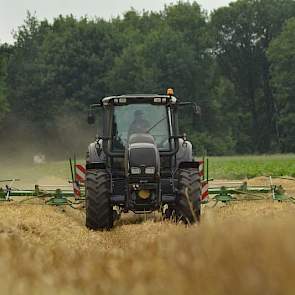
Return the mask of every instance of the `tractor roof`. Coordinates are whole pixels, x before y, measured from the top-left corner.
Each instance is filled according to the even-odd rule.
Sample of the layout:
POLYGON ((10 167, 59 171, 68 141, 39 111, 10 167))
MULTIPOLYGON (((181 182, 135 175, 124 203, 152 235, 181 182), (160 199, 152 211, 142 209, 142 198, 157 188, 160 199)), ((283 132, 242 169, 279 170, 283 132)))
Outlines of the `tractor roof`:
POLYGON ((152 103, 155 102, 155 99, 163 99, 163 98, 167 100, 167 102, 171 100, 175 103, 178 100, 173 96, 166 95, 150 94, 125 94, 127 95, 114 96, 106 97, 100 100, 102 104, 107 104, 113 101, 122 101, 122 99, 126 101, 126 103, 150 103, 148 102, 152 103))

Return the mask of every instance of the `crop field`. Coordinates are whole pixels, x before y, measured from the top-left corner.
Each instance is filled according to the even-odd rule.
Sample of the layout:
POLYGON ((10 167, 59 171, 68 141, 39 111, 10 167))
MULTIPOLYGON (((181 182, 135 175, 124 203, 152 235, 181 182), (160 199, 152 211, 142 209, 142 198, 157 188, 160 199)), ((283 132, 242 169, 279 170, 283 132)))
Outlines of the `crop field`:
MULTIPOLYGON (((0 204, 0 283, 1 293, 14 294, 195 294, 294 294, 295 286, 295 234, 295 203, 277 203, 270 200, 239 202, 213 207, 206 204, 203 208, 201 225, 187 226, 162 220, 159 215, 136 216, 129 214, 118 221, 115 228, 109 232, 95 232, 87 230, 84 226, 84 209, 77 210, 67 207, 53 207, 37 204, 24 205, 13 202, 0 204)), ((295 177, 295 155, 281 156, 268 156, 212 158, 210 162, 210 176, 219 179, 241 179, 255 177, 248 181, 252 184, 261 185, 268 182, 267 175, 295 177)), ((15 177, 23 179, 20 185, 31 185, 35 183, 58 184, 64 183, 69 176, 67 161, 61 161, 38 166, 13 164, 0 172, 0 179, 15 177)), ((274 179, 275 184, 283 184, 289 196, 295 196, 295 182, 284 179, 274 179)))
MULTIPOLYGON (((241 179, 252 178, 262 176, 288 176, 295 177, 295 155, 282 155, 246 156, 220 157, 209 157, 209 176, 215 179, 241 179)), ((68 161, 60 161, 50 162, 45 165, 32 165, 30 161, 19 166, 19 162, 4 162, 5 168, 0 170, 0 179, 11 178, 20 178, 24 184, 29 184, 46 181, 51 179, 52 181, 65 182, 65 180, 70 178, 70 173, 68 161)), ((83 164, 83 159, 79 161, 83 164)))
POLYGON ((291 176, 295 177, 295 155, 265 155, 263 156, 250 156, 218 157, 210 157, 210 176, 214 178, 220 179, 239 179, 252 178, 260 176, 291 176))

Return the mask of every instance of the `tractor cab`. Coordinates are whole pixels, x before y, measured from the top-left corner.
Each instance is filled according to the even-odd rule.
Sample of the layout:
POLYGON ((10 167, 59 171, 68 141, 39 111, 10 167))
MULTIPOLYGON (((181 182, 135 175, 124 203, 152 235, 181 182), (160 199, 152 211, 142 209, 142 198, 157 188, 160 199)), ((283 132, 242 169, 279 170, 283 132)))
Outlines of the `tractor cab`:
POLYGON ((115 206, 121 212, 126 212, 130 210, 136 213, 152 212, 158 210, 162 211, 165 206, 170 209, 164 214, 168 216, 174 214, 180 219, 188 220, 192 223, 194 216, 198 221, 200 208, 199 201, 200 189, 197 162, 193 161, 191 143, 183 136, 179 136, 178 129, 177 111, 180 106, 195 104, 188 102, 181 102, 173 95, 173 91, 169 88, 167 95, 147 94, 138 94, 104 97, 99 104, 91 105, 88 119, 88 123, 94 123, 93 109, 100 107, 103 111, 102 122, 102 135, 93 143, 89 145, 86 161, 87 176, 86 183, 86 225, 93 229, 103 229, 112 227, 114 221, 111 216, 115 206), (182 196, 184 192, 183 185, 194 185, 195 196, 191 196, 195 203, 192 207, 187 202, 186 196, 182 196), (193 212, 189 212, 189 208, 195 208, 193 212))
MULTIPOLYGON (((161 154, 171 152, 175 153, 176 151, 173 141, 178 133, 178 127, 176 118, 177 100, 174 96, 166 95, 149 95, 139 94, 137 95, 128 95, 108 97, 102 99, 99 105, 93 105, 92 108, 99 107, 103 108, 103 133, 102 138, 109 143, 105 147, 105 152, 115 157, 123 157, 125 149, 132 135, 137 134, 148 134, 152 136, 161 154)), ((93 124, 93 113, 91 109, 88 120, 93 124)))
POLYGON ((112 149, 114 152, 124 150, 131 138, 135 134, 147 134, 151 135, 160 151, 167 151, 171 149, 169 141, 171 134, 170 125, 171 127, 171 113, 168 109, 167 105, 163 104, 156 104, 142 101, 142 99, 138 99, 136 104, 114 105, 113 109, 111 133, 112 139, 112 149))

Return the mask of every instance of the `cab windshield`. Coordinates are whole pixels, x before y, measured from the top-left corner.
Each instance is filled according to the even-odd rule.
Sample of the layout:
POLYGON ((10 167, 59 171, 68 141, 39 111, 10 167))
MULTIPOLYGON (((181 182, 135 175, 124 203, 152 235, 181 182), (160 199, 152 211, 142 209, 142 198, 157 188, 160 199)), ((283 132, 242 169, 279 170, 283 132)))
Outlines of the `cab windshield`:
POLYGON ((168 116, 166 106, 162 105, 138 104, 129 104, 131 105, 117 106, 114 107, 113 118, 113 128, 112 132, 113 140, 113 150, 123 150, 127 143, 129 138, 132 134, 139 133, 147 133, 152 135, 157 145, 159 150, 169 150, 169 139, 168 116))

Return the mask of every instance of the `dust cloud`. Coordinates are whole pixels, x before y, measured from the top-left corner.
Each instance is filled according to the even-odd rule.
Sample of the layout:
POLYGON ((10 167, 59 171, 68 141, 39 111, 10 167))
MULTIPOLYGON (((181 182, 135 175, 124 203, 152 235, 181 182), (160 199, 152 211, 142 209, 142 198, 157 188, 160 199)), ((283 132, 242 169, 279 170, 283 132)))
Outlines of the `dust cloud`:
POLYGON ((80 111, 68 113, 64 112, 57 115, 54 119, 52 123, 37 125, 18 117, 11 116, 6 120, 5 125, 1 134, 0 153, 0 166, 7 165, 17 166, 22 165, 33 164, 33 159, 36 155, 40 158, 45 158, 45 162, 63 160, 67 159, 75 154, 77 158, 84 158, 88 144, 94 140, 100 129, 98 121, 93 125, 87 125, 87 113, 80 111))

